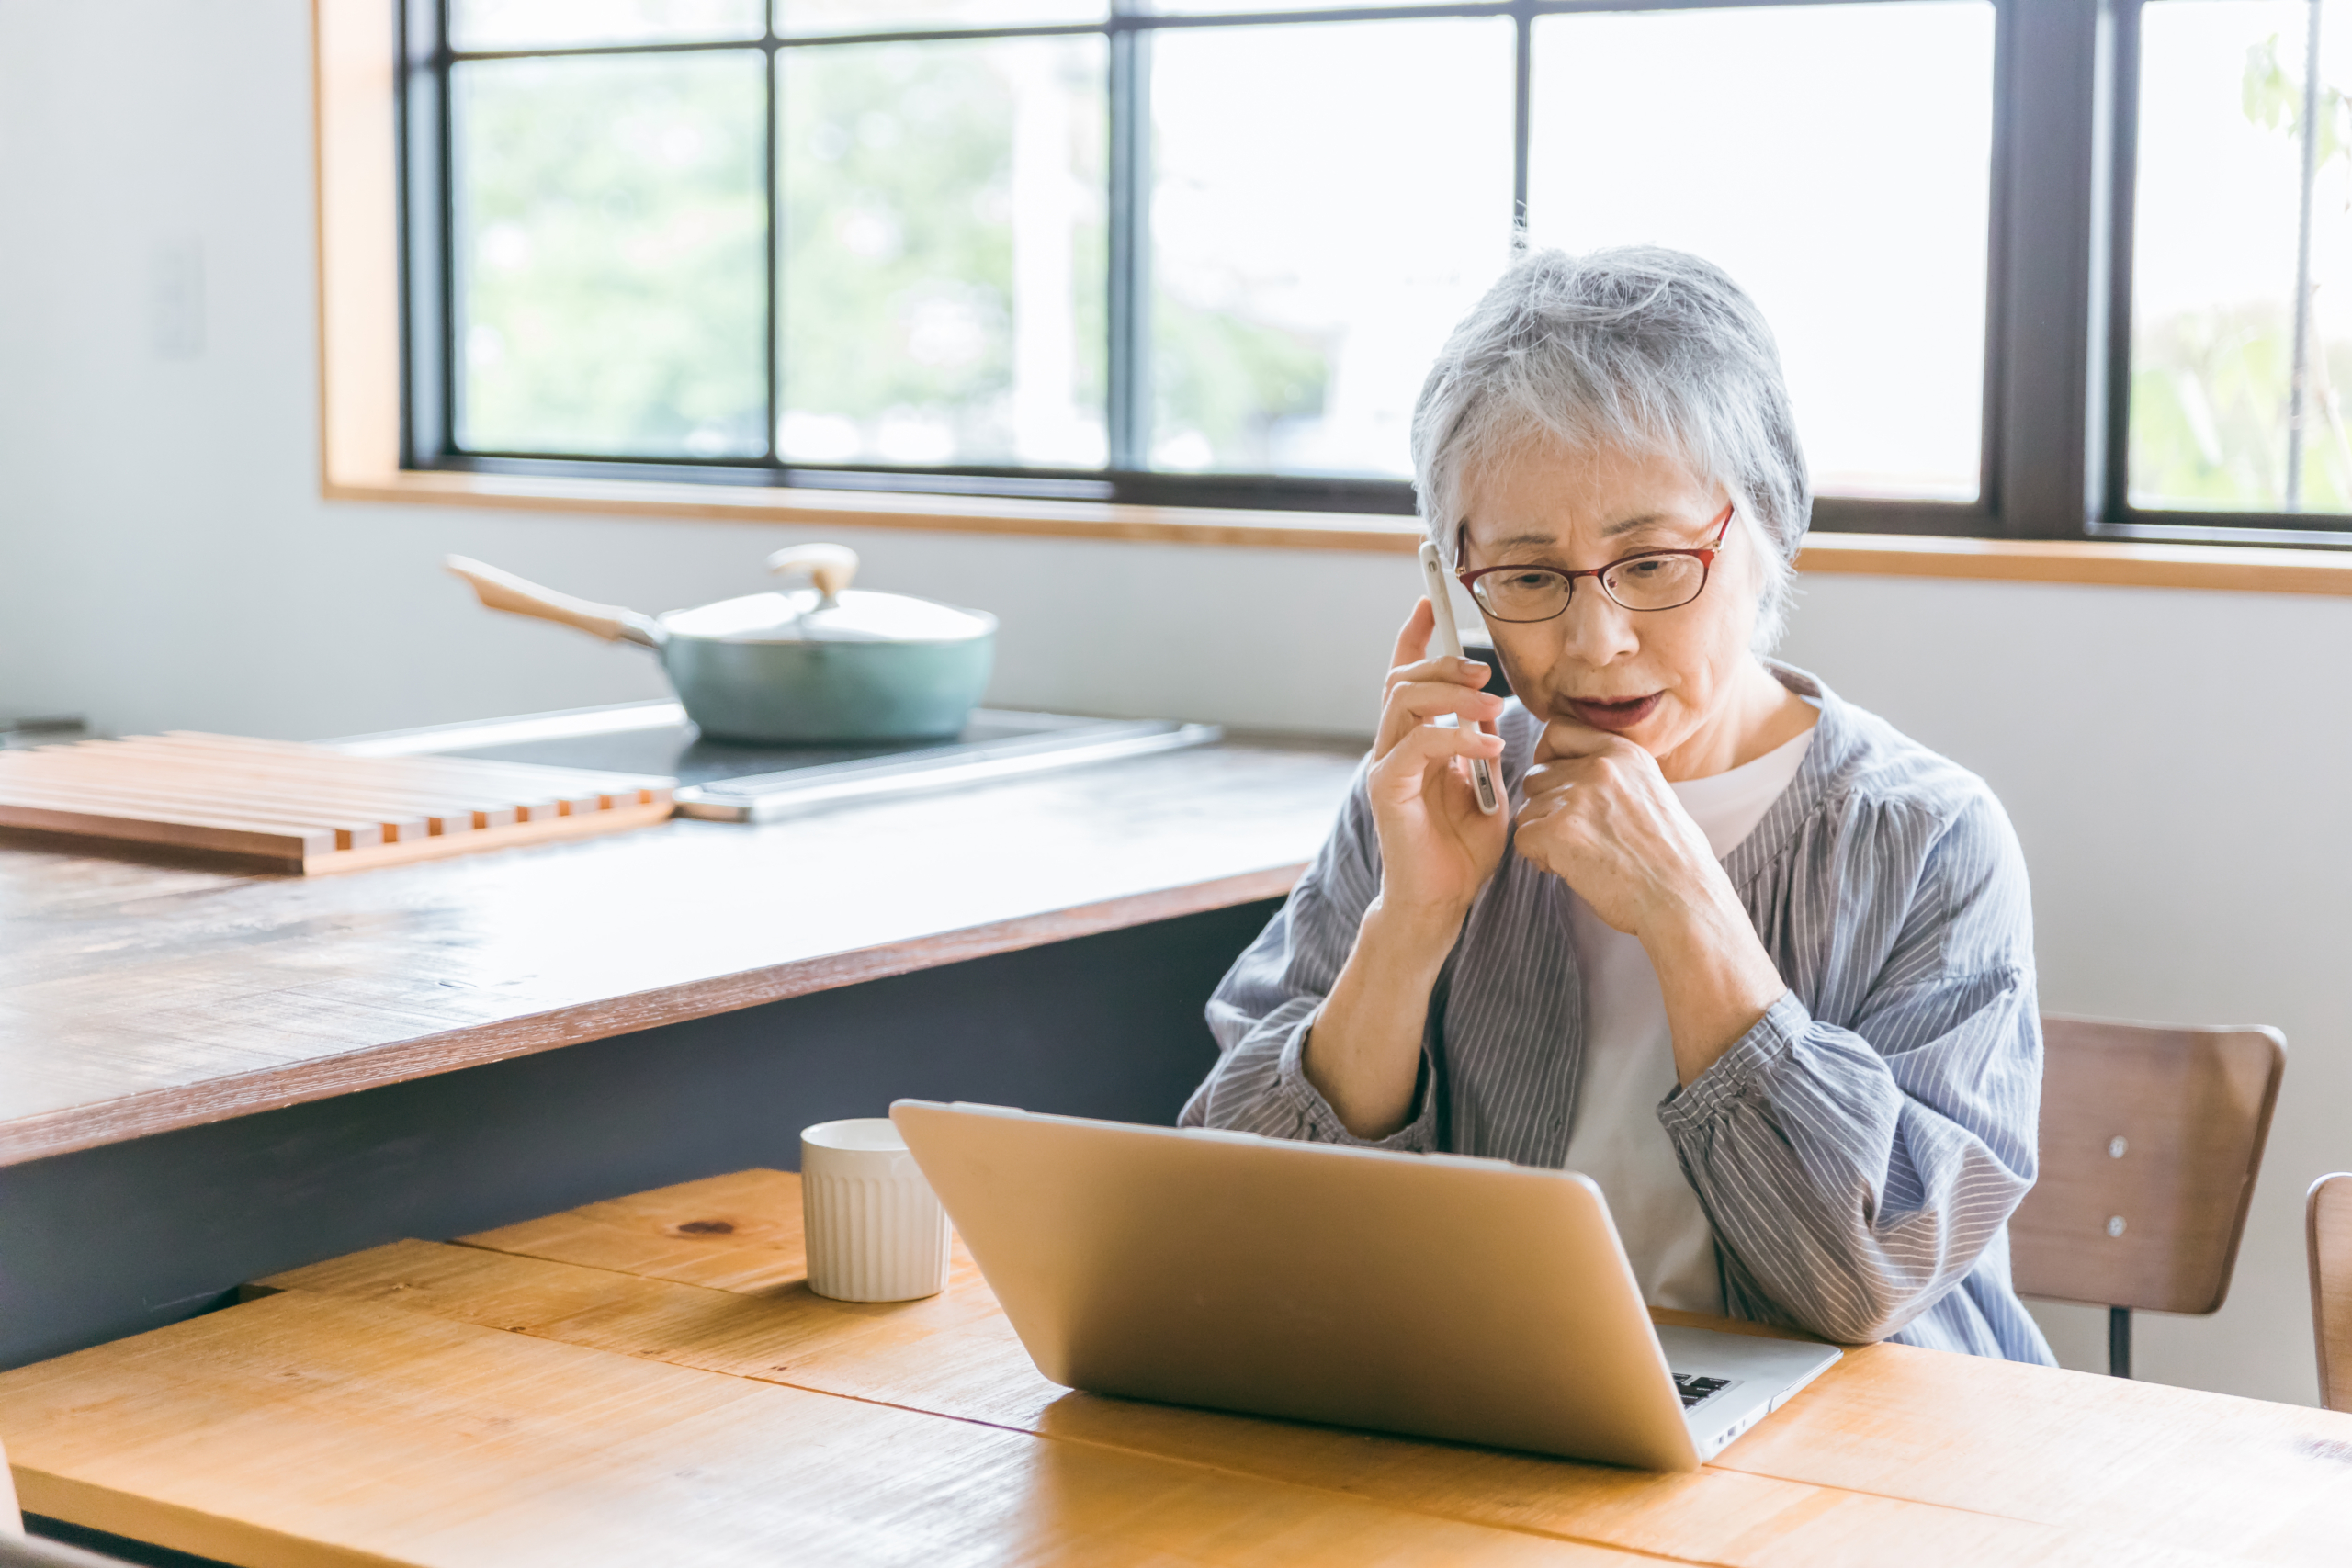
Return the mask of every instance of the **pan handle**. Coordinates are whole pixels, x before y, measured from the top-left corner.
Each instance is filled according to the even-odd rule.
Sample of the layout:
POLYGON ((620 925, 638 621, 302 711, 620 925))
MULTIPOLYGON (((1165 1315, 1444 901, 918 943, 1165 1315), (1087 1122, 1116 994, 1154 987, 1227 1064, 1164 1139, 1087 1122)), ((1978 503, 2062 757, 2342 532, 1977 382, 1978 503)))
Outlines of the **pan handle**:
POLYGON ((666 640, 666 633, 652 618, 633 610, 585 601, 541 587, 513 574, 463 556, 450 555, 444 558, 444 567, 470 584, 481 603, 491 609, 569 625, 609 641, 625 639, 658 650, 666 640))
POLYGON ((847 590, 857 570, 860 559, 852 548, 835 544, 811 543, 779 549, 766 558, 766 565, 773 573, 802 572, 813 581, 820 594, 820 608, 834 608, 839 593, 847 590))

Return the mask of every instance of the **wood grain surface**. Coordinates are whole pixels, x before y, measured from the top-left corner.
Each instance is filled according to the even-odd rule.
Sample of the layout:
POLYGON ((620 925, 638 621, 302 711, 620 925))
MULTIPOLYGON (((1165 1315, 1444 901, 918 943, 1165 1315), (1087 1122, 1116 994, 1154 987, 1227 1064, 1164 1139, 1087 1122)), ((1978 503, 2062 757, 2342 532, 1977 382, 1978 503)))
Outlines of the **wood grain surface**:
POLYGON ((368 1303, 295 1291, 0 1377, 0 1416, 29 1509, 253 1568, 404 1563, 492 1568, 584 1568, 604 1564, 1094 1564, 1167 1562, 1246 1565, 1456 1563, 1609 1565, 1622 1553, 1461 1523, 1336 1493, 1083 1443, 1070 1443, 592 1349, 368 1303))
POLYGON ((194 864, 86 856, 51 840, 0 834, 0 1164, 40 1157, 997 953, 1282 895, 1326 833, 1359 753, 1351 745, 1286 741, 1225 744, 867 805, 762 827, 676 819, 632 833, 326 878, 256 877, 194 864))
POLYGON ((1852 1355, 1819 1381, 1820 1398, 1799 1398, 1736 1443, 1717 1462, 1756 1473, 1900 1496, 2071 1529, 2099 1529, 2190 1551, 2268 1563, 2317 1565, 2352 1562, 2352 1416, 2152 1383, 1887 1345, 1852 1355))
POLYGON ((1299 1484, 1330 1486, 1465 1520, 1721 1562, 1882 1561, 1888 1531, 1914 1534, 1904 1562, 2341 1562, 2352 1548, 2352 1418, 2293 1407, 1886 1345, 1853 1348, 1840 1364, 1694 1477, 1660 1476, 1070 1393, 1037 1375, 961 1249, 948 1292, 921 1303, 851 1305, 819 1299, 806 1290, 797 1176, 752 1170, 648 1192, 465 1238, 458 1247, 402 1243, 262 1282, 379 1301, 596 1348, 1192 1461, 1233 1464, 1299 1484))
POLYGON ((1936 1565, 2040 1561, 2094 1551, 2103 1562, 2183 1563, 2227 1561, 2097 1529, 2069 1529, 1719 1468, 1671 1476, 1074 1393, 1036 1373, 984 1284, 961 1255, 948 1292, 920 1303, 849 1304, 813 1296, 799 1278, 732 1291, 459 1247, 406 1241, 275 1278, 254 1288, 334 1295, 587 1348, 1178 1461, 1227 1468, 1472 1524, 1746 1568, 1883 1562, 1891 1540, 1907 1540, 1905 1562, 1936 1565))
POLYGON ((1758 1568, 1886 1564, 2341 1562, 2352 1540, 2352 1416, 1892 1346, 1863 1347, 1697 1473, 1658 1474, 1075 1393, 1039 1378, 966 1257, 941 1295, 904 1304, 828 1303, 805 1288, 797 1178, 753 1170, 605 1202, 450 1243, 401 1242, 255 1282, 244 1305, 0 1376, 0 1424, 28 1508, 257 1568, 281 1564, 821 1561, 831 1562, 1700 1562, 1758 1568))
MULTIPOLYGON (((1948 1508, 2109 1541, 2105 1561, 2165 1560, 2174 1551, 2311 1565, 2352 1561, 2352 1418, 2328 1412, 1889 1345, 1857 1348, 1796 1399, 1716 1458, 1709 1469, 1948 1508)), ((1040 1379, 996 1315, 951 1316, 950 1297, 987 1292, 977 1279, 960 1278, 948 1295, 899 1313, 907 1347, 861 1336, 816 1348, 792 1369, 799 1384, 901 1403, 937 1402, 941 1414, 1113 1431, 1181 1458, 1228 1450, 1249 1428, 1274 1434, 1270 1446, 1291 1458, 1304 1451, 1300 1427, 1065 1393, 1040 1379), (1198 1448, 1163 1446, 1189 1426, 1198 1448)), ((673 1187, 466 1238, 472 1245, 605 1269, 790 1299, 803 1295, 797 1177, 783 1172, 748 1172, 673 1187)), ((1336 1444, 1341 1453, 1393 1443, 1419 1454, 1472 1452, 1347 1433, 1336 1444)), ((1695 1551, 1696 1542, 1611 1538, 1641 1550, 1695 1551)), ((1554 1461, 1481 1454, 1479 1460, 1558 1472, 1554 1461)), ((1322 1477, 1354 1472, 1361 1461, 1333 1458, 1322 1477)), ((1306 1481, 1318 1472, 1267 1471, 1306 1481)))

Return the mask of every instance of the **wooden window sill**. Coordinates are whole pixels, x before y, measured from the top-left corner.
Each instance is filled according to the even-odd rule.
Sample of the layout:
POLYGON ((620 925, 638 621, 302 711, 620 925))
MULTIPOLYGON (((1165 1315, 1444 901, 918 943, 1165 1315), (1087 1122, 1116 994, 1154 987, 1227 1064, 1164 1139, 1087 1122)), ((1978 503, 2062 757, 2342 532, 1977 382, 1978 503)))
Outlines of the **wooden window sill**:
POLYGON ((445 470, 402 470, 354 480, 329 480, 322 492, 330 500, 449 503, 471 506, 729 521, 813 527, 869 527, 1303 548, 1411 552, 1418 547, 1419 525, 1409 517, 1338 513, 1274 512, 1118 504, 1104 502, 711 484, 680 481, 530 477, 445 470))
MULTIPOLYGON (((1420 536, 1412 519, 1383 515, 1123 505, 1111 503, 705 485, 694 483, 504 476, 447 471, 397 471, 325 484, 326 499, 734 521, 808 527, 862 527, 1135 540, 1277 548, 1411 553, 1420 536)), ((2352 595, 2352 555, 2269 547, 2103 541, 2028 541, 1815 532, 1797 562, 1803 572, 2352 595)))

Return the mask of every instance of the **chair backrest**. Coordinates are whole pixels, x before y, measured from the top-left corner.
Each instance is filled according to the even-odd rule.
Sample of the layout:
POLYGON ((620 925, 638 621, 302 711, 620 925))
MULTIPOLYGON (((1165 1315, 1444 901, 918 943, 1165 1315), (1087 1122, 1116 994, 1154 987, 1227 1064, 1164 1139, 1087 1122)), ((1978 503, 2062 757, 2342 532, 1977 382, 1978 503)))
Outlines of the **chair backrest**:
POLYGON ((2338 1173, 2323 1177, 2311 1188, 2307 1201, 2307 1234, 2320 1390, 2323 1405, 2333 1410, 2352 1412, 2352 1173, 2338 1173))
POLYGON ((2109 1306, 2200 1314, 2219 1310, 2226 1294, 2285 1064, 2285 1040, 2274 1029, 2175 1027, 2044 1016, 2045 1057, 2038 1181, 2009 1224, 2015 1285, 2023 1295, 2109 1306))

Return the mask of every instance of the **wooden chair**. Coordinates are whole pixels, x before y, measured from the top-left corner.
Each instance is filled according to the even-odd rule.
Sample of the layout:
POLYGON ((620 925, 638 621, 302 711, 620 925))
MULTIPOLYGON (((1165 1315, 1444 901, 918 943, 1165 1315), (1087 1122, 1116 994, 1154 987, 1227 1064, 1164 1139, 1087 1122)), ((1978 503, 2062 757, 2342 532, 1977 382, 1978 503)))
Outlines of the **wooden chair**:
POLYGON ((2307 1199, 2307 1235, 2319 1380, 2323 1405, 2331 1410, 2352 1411, 2352 1172, 2324 1175, 2311 1188, 2307 1199))
POLYGON ((2132 1310, 2210 1314, 2224 1303, 2283 1071, 2286 1043, 2275 1029, 2176 1027, 2044 1016, 2045 1064, 2040 1134, 2041 1176, 2009 1224, 2015 1286, 2022 1296, 2108 1306, 2109 1372, 2130 1377, 2132 1310))

